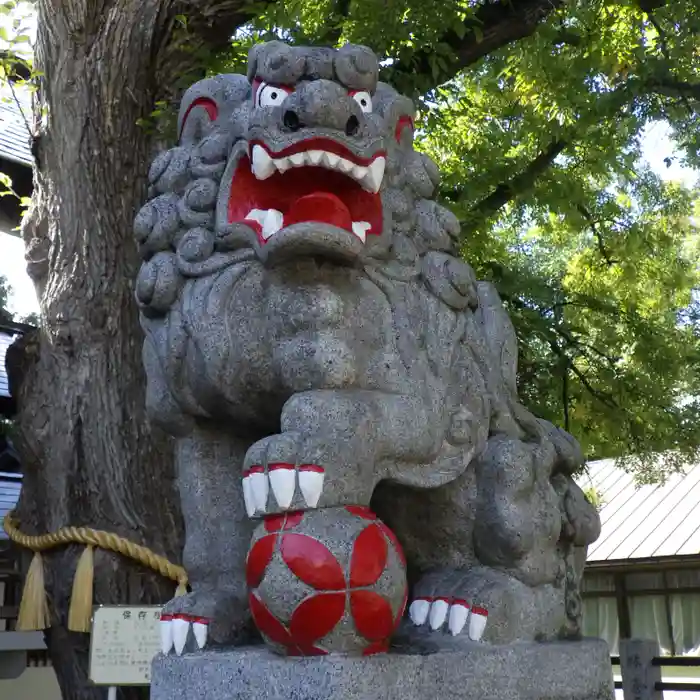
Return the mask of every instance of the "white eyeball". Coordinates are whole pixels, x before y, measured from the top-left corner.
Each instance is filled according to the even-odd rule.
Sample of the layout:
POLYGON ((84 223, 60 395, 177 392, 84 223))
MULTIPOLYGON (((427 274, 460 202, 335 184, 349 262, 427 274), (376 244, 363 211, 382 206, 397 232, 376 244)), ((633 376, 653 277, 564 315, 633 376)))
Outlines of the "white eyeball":
POLYGON ((362 112, 367 113, 372 112, 372 99, 370 95, 367 91, 357 91, 352 94, 353 99, 360 105, 362 112))
POLYGON ((278 106, 282 104, 291 91, 285 88, 271 85, 261 82, 257 90, 255 102, 257 107, 265 107, 278 106))

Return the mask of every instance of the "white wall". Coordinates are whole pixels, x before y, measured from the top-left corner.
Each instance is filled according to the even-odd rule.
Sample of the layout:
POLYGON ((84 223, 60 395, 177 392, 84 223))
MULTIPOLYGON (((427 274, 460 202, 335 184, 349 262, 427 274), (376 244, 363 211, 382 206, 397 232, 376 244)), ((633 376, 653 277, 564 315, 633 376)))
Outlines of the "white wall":
POLYGON ((8 300, 8 310, 20 317, 24 317, 31 313, 38 312, 39 308, 35 290, 32 282, 26 271, 26 263, 24 259, 24 245, 22 239, 7 232, 10 228, 8 223, 0 221, 0 276, 5 277, 11 288, 11 293, 8 300))

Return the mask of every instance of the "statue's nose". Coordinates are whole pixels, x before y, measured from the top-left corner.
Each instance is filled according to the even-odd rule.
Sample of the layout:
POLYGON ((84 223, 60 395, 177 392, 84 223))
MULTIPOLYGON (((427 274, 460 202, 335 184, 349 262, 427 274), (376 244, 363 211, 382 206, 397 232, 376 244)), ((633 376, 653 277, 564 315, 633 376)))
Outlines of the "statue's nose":
POLYGON ((282 119, 284 128, 292 133, 306 127, 323 127, 341 131, 348 136, 355 136, 361 128, 363 118, 361 109, 352 97, 339 85, 331 81, 320 80, 301 84, 285 101, 282 119))

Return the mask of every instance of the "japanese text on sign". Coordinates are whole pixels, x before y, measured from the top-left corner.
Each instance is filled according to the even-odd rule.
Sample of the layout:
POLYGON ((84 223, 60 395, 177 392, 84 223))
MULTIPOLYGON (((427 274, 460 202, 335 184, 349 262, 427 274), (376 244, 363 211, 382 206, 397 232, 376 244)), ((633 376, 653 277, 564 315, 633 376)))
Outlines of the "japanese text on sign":
POLYGON ((89 678, 96 685, 120 686, 139 685, 150 685, 151 661, 160 650, 159 622, 161 606, 102 606, 97 608, 94 615, 91 641, 89 678))

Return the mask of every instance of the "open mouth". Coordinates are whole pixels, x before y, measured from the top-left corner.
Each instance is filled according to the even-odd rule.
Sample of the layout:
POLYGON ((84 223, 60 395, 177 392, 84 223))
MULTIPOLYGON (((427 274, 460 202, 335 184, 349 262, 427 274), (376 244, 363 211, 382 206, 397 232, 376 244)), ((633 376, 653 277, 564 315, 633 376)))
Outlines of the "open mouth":
POLYGON ((381 151, 368 158, 360 158, 342 145, 326 138, 309 138, 274 154, 261 142, 251 142, 249 153, 240 158, 233 177, 228 204, 228 223, 244 222, 256 231, 261 244, 265 244, 279 231, 294 224, 305 222, 320 222, 346 230, 365 243, 367 235, 379 235, 382 231, 382 210, 379 192, 383 179, 386 160, 385 153, 381 151))

